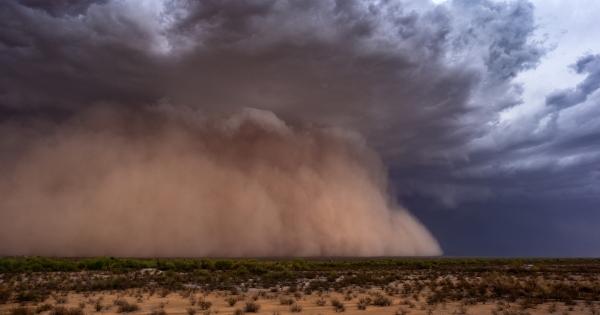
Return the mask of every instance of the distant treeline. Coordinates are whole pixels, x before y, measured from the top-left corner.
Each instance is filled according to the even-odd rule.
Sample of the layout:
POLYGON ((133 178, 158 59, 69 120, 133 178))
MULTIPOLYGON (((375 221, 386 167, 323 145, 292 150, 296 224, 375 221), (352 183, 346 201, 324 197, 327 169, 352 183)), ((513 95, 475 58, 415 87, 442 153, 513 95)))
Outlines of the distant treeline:
POLYGON ((600 259, 528 258, 315 258, 293 259, 257 259, 235 258, 219 259, 215 258, 207 259, 177 258, 122 258, 106 257, 84 258, 15 257, 5 257, 0 259, 0 273, 31 272, 62 272, 95 271, 125 272, 148 268, 152 268, 164 271, 185 272, 200 270, 218 270, 225 271, 242 270, 248 273, 258 275, 274 271, 305 271, 393 269, 437 269, 442 270, 459 268, 473 270, 486 270, 500 268, 504 269, 543 268, 550 268, 560 265, 562 270, 583 269, 592 269, 596 271, 600 268, 600 259))

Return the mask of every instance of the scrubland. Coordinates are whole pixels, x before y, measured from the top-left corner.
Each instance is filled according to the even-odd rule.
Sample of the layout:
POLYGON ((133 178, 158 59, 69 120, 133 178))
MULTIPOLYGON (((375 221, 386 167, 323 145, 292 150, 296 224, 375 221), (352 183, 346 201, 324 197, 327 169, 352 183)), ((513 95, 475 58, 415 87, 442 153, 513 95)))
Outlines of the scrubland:
POLYGON ((127 313, 160 315, 171 314, 199 315, 256 313, 273 315, 288 314, 389 314, 393 315, 420 314, 600 314, 600 260, 588 259, 474 259, 452 258, 411 259, 389 258, 359 259, 143 259, 101 258, 68 259, 30 257, 0 258, 0 314, 29 315, 39 314, 66 315, 127 313))

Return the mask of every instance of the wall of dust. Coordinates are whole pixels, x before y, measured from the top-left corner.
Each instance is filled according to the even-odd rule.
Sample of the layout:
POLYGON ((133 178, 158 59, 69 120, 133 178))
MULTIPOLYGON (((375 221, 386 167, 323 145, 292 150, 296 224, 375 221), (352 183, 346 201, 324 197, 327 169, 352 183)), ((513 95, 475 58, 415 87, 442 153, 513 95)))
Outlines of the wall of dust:
POLYGON ((441 251, 434 238, 410 213, 393 203, 387 193, 386 173, 379 158, 357 134, 333 128, 287 124, 271 112, 247 109, 220 116, 206 116, 194 111, 166 106, 132 110, 99 109, 91 110, 60 123, 41 121, 26 124, 4 123, 0 128, 0 149, 3 153, 0 184, 0 255, 90 256, 95 255, 135 256, 323 256, 438 255, 441 251))

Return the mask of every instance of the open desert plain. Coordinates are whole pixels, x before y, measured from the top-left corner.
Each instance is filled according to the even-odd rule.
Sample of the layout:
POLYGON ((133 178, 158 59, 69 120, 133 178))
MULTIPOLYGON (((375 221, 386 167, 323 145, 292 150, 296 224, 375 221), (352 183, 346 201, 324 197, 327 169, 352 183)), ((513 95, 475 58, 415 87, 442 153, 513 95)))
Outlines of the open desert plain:
POLYGON ((239 314, 254 313, 274 315, 295 313, 312 315, 342 313, 355 315, 362 314, 493 314, 600 314, 600 261, 589 259, 471 259, 454 258, 420 259, 264 259, 123 259, 107 258, 85 259, 5 258, 0 261, 1 313, 13 315, 50 314, 56 315, 105 314, 125 313, 158 315, 163 314, 239 314))

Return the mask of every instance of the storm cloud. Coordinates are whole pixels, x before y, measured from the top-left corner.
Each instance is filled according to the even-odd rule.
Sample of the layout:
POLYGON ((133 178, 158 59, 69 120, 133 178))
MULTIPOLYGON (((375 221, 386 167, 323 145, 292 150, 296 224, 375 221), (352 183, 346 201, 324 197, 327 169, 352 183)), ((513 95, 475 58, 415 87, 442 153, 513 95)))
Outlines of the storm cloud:
POLYGON ((438 4, 428 1, 179 1, 159 0, 137 1, 5 1, 0 4, 0 118, 3 169, 22 163, 22 156, 49 127, 67 125, 85 113, 116 107, 126 121, 146 116, 144 112, 166 106, 183 115, 190 111, 204 118, 235 114, 249 107, 273 113, 287 124, 306 126, 308 131, 325 126, 355 132, 383 159, 383 173, 392 177, 386 190, 427 223, 438 226, 434 212, 420 216, 419 209, 433 203, 446 211, 460 211, 461 205, 494 203, 521 198, 524 194, 541 198, 564 196, 592 196, 597 192, 598 132, 598 57, 592 54, 572 61, 574 71, 586 78, 574 87, 552 91, 534 111, 523 101, 523 85, 515 81, 520 75, 537 67, 552 47, 539 36, 535 17, 536 7, 528 1, 454 0, 438 4))

